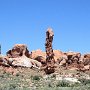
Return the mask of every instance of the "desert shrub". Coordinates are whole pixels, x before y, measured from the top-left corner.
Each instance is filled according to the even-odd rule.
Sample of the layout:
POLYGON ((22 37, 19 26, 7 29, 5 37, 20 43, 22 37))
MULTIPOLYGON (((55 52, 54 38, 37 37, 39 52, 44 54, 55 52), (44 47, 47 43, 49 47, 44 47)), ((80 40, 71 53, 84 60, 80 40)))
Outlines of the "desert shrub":
POLYGON ((5 79, 6 78, 9 77, 11 74, 7 72, 4 74, 5 79))
POLYGON ((15 86, 17 85, 13 84, 8 85, 10 86, 10 90, 13 90, 17 87, 15 86))
POLYGON ((70 87, 77 87, 81 86, 81 84, 77 82, 75 83, 70 84, 70 87))
POLYGON ((82 78, 83 79, 79 79, 79 80, 83 85, 90 84, 90 79, 86 79, 82 78))
POLYGON ((52 87, 52 84, 50 83, 48 83, 48 87, 52 87))
POLYGON ((60 81, 55 85, 58 87, 69 87, 70 86, 68 82, 66 81, 60 81))
POLYGON ((35 80, 39 81, 41 77, 37 75, 33 76, 31 76, 32 81, 33 80, 35 80))
POLYGON ((50 77, 52 78, 56 78, 56 74, 54 74, 50 77))
POLYGON ((1 76, 0 74, 0 78, 4 78, 4 77, 3 73, 1 76))
POLYGON ((21 75, 19 74, 18 72, 16 75, 17 77, 21 75))

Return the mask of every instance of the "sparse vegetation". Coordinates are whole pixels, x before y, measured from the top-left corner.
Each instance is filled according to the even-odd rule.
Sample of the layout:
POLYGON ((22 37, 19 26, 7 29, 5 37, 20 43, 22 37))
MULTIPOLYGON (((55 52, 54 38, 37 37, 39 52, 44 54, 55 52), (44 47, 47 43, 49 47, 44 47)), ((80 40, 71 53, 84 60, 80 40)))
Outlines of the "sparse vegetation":
MULTIPOLYGON (((27 68, 18 68, 17 67, 18 71, 17 73, 13 75, 12 73, 7 72, 0 67, 0 90, 90 90, 90 80, 85 80, 87 79, 81 78, 79 78, 79 81, 82 83, 72 83, 64 80, 60 81, 61 80, 56 80, 57 75, 54 73, 50 75, 45 75, 44 72, 40 71, 39 73, 37 70, 33 70, 29 68, 25 69, 27 68)), ((62 74, 66 73, 67 75, 68 73, 68 71, 62 71, 62 74)), ((76 70, 75 72, 71 72, 70 70, 69 74, 71 73, 76 74, 76 70)), ((82 78, 82 74, 83 75, 86 75, 82 73, 81 74, 80 72, 82 78)), ((60 73, 59 71, 58 73, 60 73)))
POLYGON ((90 84, 90 79, 87 79, 83 78, 78 80, 84 85, 90 84))
POLYGON ((33 76, 30 77, 34 80, 35 80, 39 81, 41 77, 37 75, 33 76))
POLYGON ((65 81, 59 81, 56 86, 59 87, 70 87, 70 86, 69 82, 65 81))

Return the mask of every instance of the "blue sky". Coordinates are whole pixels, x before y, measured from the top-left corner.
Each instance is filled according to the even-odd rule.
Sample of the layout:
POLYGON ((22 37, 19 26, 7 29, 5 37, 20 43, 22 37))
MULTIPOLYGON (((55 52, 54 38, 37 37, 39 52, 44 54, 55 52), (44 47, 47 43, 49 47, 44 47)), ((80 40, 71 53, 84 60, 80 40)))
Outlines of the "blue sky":
POLYGON ((2 46, 2 54, 5 54, 8 50, 12 48, 14 44, 20 43, 25 44, 27 45, 30 51, 35 50, 40 48, 41 49, 44 51, 45 51, 45 45, 44 47, 45 41, 45 33, 48 27, 50 27, 52 28, 54 32, 54 36, 53 47, 54 49, 58 49, 64 51, 64 52, 69 50, 77 52, 85 53, 89 53, 90 51, 90 0, 0 0, 0 43, 2 46))

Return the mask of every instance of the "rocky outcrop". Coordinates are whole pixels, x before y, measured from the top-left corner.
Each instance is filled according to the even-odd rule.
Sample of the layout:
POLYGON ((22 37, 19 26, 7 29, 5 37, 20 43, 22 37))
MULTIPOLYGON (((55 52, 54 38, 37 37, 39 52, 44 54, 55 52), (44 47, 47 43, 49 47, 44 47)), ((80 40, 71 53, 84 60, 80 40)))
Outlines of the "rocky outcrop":
MULTIPOLYGON (((29 68, 34 67, 40 69, 42 67, 43 67, 46 73, 46 74, 50 74, 55 72, 55 66, 59 66, 57 65, 65 67, 67 69, 73 69, 73 70, 75 69, 84 71, 86 70, 90 70, 90 54, 81 55, 81 53, 77 52, 71 52, 73 51, 65 52, 65 53, 61 51, 57 50, 53 50, 52 44, 53 40, 54 33, 53 32, 51 28, 49 28, 46 33, 46 41, 45 46, 46 52, 43 52, 43 51, 39 49, 35 51, 32 51, 30 54, 29 51, 26 45, 22 44, 17 44, 10 50, 6 53, 6 56, 1 56, 0 57, 0 65, 7 66, 14 66, 27 67, 31 67, 29 68)), ((0 46, 0 55, 1 55, 1 44, 0 46)))
POLYGON ((8 66, 9 68, 9 66, 16 67, 27 67, 32 68, 33 67, 39 69, 43 66, 42 65, 41 62, 35 61, 37 60, 31 59, 29 58, 24 55, 23 56, 15 58, 9 58, 6 56, 0 56, 0 65, 4 66, 8 66))
POLYGON ((38 56, 34 59, 37 60, 39 62, 41 62, 42 66, 42 67, 46 65, 46 59, 45 58, 41 56, 38 56))
POLYGON ((60 61, 59 60, 64 54, 62 51, 58 50, 53 50, 54 55, 55 63, 59 63, 60 61))
POLYGON ((32 51, 30 55, 32 59, 34 59, 42 63, 42 65, 46 65, 46 53, 39 49, 35 51, 32 51))
POLYGON ((68 58, 66 55, 62 55, 58 60, 58 64, 61 66, 62 66, 66 67, 68 58))
POLYGON ((0 65, 6 66, 10 66, 9 63, 7 59, 8 59, 8 57, 0 55, 0 65))
POLYGON ((6 57, 1 57, 0 60, 1 64, 4 65, 12 66, 17 67, 15 66, 24 67, 30 67, 31 68, 32 67, 40 69, 42 65, 41 62, 38 61, 30 58, 29 50, 28 50, 26 45, 22 44, 16 44, 12 49, 8 51, 6 57))
POLYGON ((84 65, 90 65, 90 54, 85 54, 83 58, 83 61, 84 65))
POLYGON ((29 68, 34 67, 40 69, 42 65, 41 64, 41 63, 33 59, 31 59, 27 57, 24 55, 23 56, 15 58, 9 58, 8 61, 9 61, 11 66, 15 66, 24 67, 31 67, 29 68))
POLYGON ((10 58, 8 59, 12 66, 16 66, 27 67, 32 67, 32 62, 31 64, 30 59, 25 56, 21 56, 21 57, 14 58, 10 58))
POLYGON ((46 58, 46 52, 44 52, 40 49, 38 49, 36 50, 31 52, 31 58, 34 59, 39 56, 43 56, 41 57, 46 58))
POLYGON ((15 58, 20 57, 24 55, 28 57, 30 57, 29 50, 28 50, 26 45, 22 44, 16 44, 13 48, 6 53, 8 58, 15 58))
MULTIPOLYGON (((41 51, 43 50, 37 49, 39 50, 32 51, 31 54, 31 58, 36 60, 42 63, 43 64, 44 63, 45 65, 46 61, 46 52, 41 51)), ((54 55, 55 63, 59 63, 60 62, 60 58, 64 55, 64 53, 58 50, 53 50, 54 55)))
POLYGON ((85 71, 90 70, 90 54, 86 54, 82 55, 82 56, 80 60, 80 63, 82 67, 83 68, 80 68, 81 71, 85 71))
POLYGON ((79 64, 79 59, 80 61, 81 54, 77 52, 66 52, 68 53, 64 53, 66 54, 68 58, 67 63, 68 65, 75 64, 79 64))

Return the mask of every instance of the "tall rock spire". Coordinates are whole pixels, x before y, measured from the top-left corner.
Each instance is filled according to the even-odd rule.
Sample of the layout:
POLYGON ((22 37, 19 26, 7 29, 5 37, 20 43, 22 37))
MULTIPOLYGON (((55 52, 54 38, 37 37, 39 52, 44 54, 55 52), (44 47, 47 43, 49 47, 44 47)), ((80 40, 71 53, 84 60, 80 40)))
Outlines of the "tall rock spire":
POLYGON ((53 50, 52 46, 53 38, 54 34, 51 28, 48 28, 47 32, 46 33, 46 41, 45 45, 46 53, 46 66, 45 70, 46 74, 49 74, 54 73, 55 70, 54 65, 55 63, 53 50))

